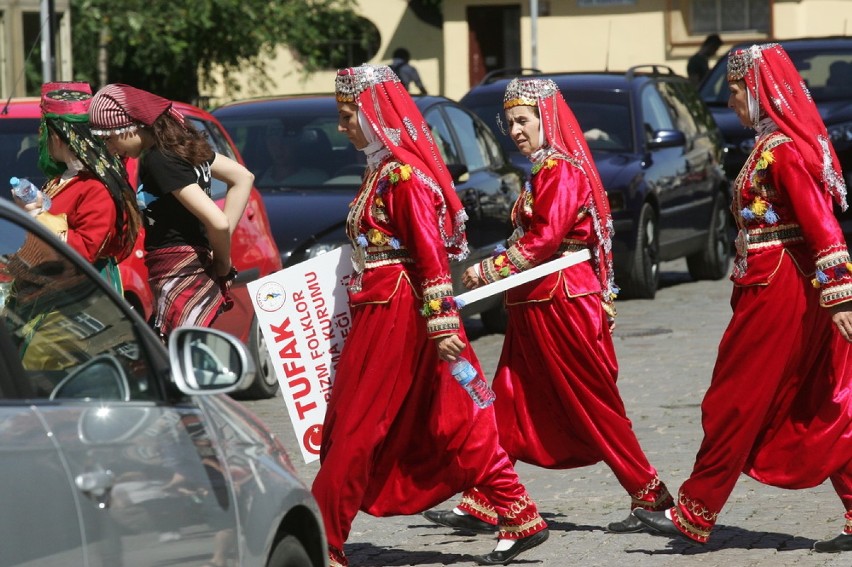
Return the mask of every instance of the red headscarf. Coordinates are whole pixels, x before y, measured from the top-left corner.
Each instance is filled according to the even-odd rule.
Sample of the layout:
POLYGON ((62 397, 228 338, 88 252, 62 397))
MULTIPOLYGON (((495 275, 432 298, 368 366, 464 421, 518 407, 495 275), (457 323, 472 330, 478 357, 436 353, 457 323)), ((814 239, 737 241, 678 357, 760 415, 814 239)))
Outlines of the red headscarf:
POLYGON ((753 127, 757 128, 760 121, 769 117, 782 133, 790 137, 803 158, 808 170, 817 182, 833 197, 843 210, 847 208, 845 183, 840 165, 826 128, 805 83, 784 49, 779 44, 764 44, 738 50, 729 55, 728 66, 728 81, 745 80, 750 99, 757 102, 757 107, 752 114, 753 127))
POLYGON ((554 81, 541 78, 513 79, 507 86, 504 98, 504 110, 516 106, 532 106, 538 108, 545 146, 567 156, 571 156, 580 161, 582 169, 589 180, 594 208, 592 213, 598 244, 597 254, 593 254, 595 267, 604 292, 603 296, 605 303, 611 303, 617 292, 614 282, 614 272, 612 262, 612 235, 614 231, 608 198, 581 128, 554 81))
POLYGON ((467 244, 464 231, 467 216, 456 193, 451 175, 441 157, 428 125, 413 100, 397 77, 389 67, 365 64, 357 67, 338 70, 335 84, 337 101, 357 104, 360 112, 377 136, 396 159, 424 175, 427 186, 440 195, 444 204, 438 211, 440 226, 446 249, 451 258, 458 259, 467 256, 467 244))
POLYGON ((150 127, 163 113, 168 112, 182 125, 185 121, 183 115, 173 107, 172 101, 137 88, 122 84, 110 84, 99 90, 92 99, 90 111, 90 119, 93 132, 97 135, 106 135, 134 130, 140 125, 150 127))

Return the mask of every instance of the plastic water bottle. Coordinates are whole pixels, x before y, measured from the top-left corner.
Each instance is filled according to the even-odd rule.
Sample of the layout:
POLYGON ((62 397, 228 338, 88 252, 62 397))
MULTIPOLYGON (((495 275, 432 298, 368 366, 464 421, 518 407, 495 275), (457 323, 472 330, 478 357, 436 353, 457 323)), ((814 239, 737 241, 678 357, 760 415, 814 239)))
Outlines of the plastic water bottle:
MULTIPOLYGON (((12 192, 15 196, 26 204, 28 204, 36 201, 40 192, 38 188, 26 178, 20 179, 14 176, 10 178, 10 184, 12 192)), ((51 203, 50 198, 46 195, 42 194, 42 204, 40 212, 49 210, 51 203)))
POLYGON ((451 365, 451 373, 457 381, 469 394, 478 407, 483 408, 487 408, 493 403, 496 398, 495 394, 488 384, 467 359, 460 357, 451 365))

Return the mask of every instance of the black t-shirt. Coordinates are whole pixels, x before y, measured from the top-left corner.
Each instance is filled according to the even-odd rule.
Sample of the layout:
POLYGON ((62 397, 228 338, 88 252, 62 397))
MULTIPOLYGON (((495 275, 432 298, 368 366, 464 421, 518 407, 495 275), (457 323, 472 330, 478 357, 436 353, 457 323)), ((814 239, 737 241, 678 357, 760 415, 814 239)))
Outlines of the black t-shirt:
POLYGON ((175 198, 174 191, 196 183, 204 190, 207 195, 211 195, 211 166, 216 154, 212 154, 203 164, 195 166, 174 154, 165 153, 156 148, 152 148, 141 158, 139 168, 140 186, 138 192, 138 200, 144 204, 145 228, 146 232, 145 243, 146 250, 182 245, 210 246, 202 223, 175 198))

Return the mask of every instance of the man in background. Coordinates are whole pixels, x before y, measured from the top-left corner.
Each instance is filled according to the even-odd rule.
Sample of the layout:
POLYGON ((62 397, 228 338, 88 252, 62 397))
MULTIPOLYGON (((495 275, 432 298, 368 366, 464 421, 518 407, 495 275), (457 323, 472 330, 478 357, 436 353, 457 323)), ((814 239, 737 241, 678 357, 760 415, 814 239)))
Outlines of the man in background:
POLYGON ((393 52, 393 60, 389 66, 399 78, 406 90, 410 92, 409 84, 413 82, 420 91, 421 96, 427 94, 426 89, 422 82, 418 72, 410 63, 410 53, 406 48, 400 47, 393 52))
POLYGON ((709 57, 714 56, 722 44, 722 40, 718 34, 713 33, 706 37, 698 51, 688 60, 687 67, 687 76, 697 87, 709 71, 709 57))

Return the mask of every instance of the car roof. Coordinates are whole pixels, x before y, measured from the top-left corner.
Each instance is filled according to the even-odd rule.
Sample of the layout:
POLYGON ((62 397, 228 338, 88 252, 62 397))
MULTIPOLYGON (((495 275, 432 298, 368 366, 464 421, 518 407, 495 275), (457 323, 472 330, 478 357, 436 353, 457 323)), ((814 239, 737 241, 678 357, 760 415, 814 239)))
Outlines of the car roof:
POLYGON ((255 110, 259 112, 272 110, 283 104, 290 106, 294 105, 298 108, 311 109, 320 106, 327 106, 329 102, 334 100, 334 94, 317 94, 273 95, 241 99, 226 103, 213 109, 213 114, 220 116, 229 114, 234 110, 236 115, 246 113, 246 108, 255 110))
MULTIPOLYGON (((230 116, 238 116, 243 118, 256 116, 263 117, 279 112, 282 107, 286 107, 289 112, 294 113, 304 112, 308 114, 316 113, 317 109, 337 104, 334 94, 293 94, 291 95, 276 95, 243 99, 221 105, 212 111, 213 115, 221 119, 230 116)), ((444 97, 431 95, 413 95, 412 97, 421 112, 435 104, 451 100, 444 97)))
MULTIPOLYGON (((631 68, 627 71, 581 71, 525 74, 520 78, 539 78, 552 79, 562 90, 569 86, 573 90, 597 90, 614 91, 627 90, 634 86, 643 84, 652 78, 673 78, 677 80, 687 80, 666 67, 655 65, 643 65, 631 68), (667 69, 669 73, 661 73, 658 69, 667 69), (653 71, 642 70, 640 69, 653 69, 653 71)), ((484 97, 493 98, 497 92, 502 97, 507 85, 515 77, 503 77, 494 79, 490 79, 471 88, 463 98, 467 102, 474 98, 484 97)))
POLYGON ((9 99, 8 104, 5 100, 0 107, 0 119, 17 118, 41 118, 40 99, 37 97, 20 97, 9 99))
MULTIPOLYGON (((846 36, 823 36, 821 37, 813 37, 782 39, 773 40, 767 43, 776 43, 780 44, 787 50, 805 50, 836 47, 842 46, 843 47, 852 48, 852 37, 846 36)), ((756 43, 752 42, 742 42, 733 46, 732 50, 750 46, 756 43)))

